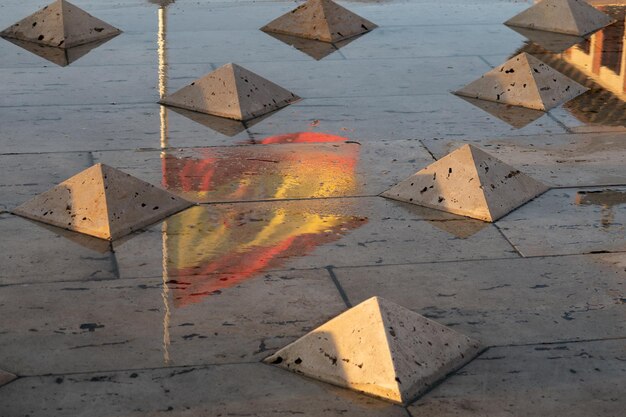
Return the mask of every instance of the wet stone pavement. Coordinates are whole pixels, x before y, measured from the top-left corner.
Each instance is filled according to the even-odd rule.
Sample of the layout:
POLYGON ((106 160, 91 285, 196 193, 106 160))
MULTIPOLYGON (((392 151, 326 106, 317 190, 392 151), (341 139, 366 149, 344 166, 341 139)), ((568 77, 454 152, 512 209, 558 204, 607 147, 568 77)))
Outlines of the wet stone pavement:
MULTIPOLYGON (((338 2, 380 26, 367 34, 330 45, 271 36, 257 29, 296 6, 294 1, 74 0, 76 5, 125 32, 115 38, 65 54, 0 39, 0 416, 379 416, 428 417, 469 416, 622 416, 626 405, 626 66, 624 21, 626 6, 600 6, 619 21, 584 40, 524 36, 501 23, 532 4, 529 0, 347 0, 338 2), (377 294, 480 341, 485 348, 478 357, 406 408, 264 365, 261 360, 352 306, 377 294), (13 208, 96 163, 105 163, 199 204, 112 243, 11 215, 13 208), (492 224, 378 197, 381 192, 465 143, 475 145, 554 188, 492 224), (158 98, 229 62, 240 64, 302 97, 300 101, 271 114, 244 123, 161 106, 158 98), (546 113, 462 98, 449 94, 520 52, 530 53, 590 89, 588 93, 546 113)), ((0 3, 0 27, 6 27, 47 4, 39 0, 10 0, 0 3)))

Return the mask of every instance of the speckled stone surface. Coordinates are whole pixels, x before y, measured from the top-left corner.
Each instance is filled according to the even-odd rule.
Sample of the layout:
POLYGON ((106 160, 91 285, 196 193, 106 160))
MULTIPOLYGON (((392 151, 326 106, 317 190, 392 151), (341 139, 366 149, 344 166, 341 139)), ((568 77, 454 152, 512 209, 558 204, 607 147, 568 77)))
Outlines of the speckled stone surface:
POLYGON ((37 43, 49 46, 65 49, 108 38, 118 35, 121 31, 105 22, 92 16, 83 10, 64 0, 58 0, 0 32, 0 36, 10 38, 37 43))
POLYGON ((295 36, 326 42, 338 42, 369 31, 377 27, 375 24, 359 16, 331 0, 309 0, 295 9, 279 17, 261 28, 263 31, 295 36))
POLYGON ((163 98, 160 103, 189 110, 205 113, 227 118, 246 121, 278 109, 298 100, 298 96, 244 68, 238 65, 230 63, 223 66, 170 95, 163 98))
POLYGON ((193 204, 143 181, 103 164, 96 164, 40 195, 14 209, 13 213, 30 219, 39 221, 62 228, 110 240, 119 238, 188 207, 193 204))
POLYGON ((494 69, 486 73, 480 78, 454 93, 462 96, 547 111, 568 101, 587 91, 588 89, 552 68, 538 59, 526 53, 522 52, 494 69))
POLYGON ((593 7, 583 0, 543 0, 506 21, 507 25, 561 33, 573 35, 583 36, 596 31, 616 21, 610 17, 593 7))
POLYGON ((429 417, 434 415, 442 417, 533 417, 539 415, 564 415, 576 417, 598 417, 619 416, 623 414, 624 399, 621 394, 626 373, 626 338, 611 340, 492 348, 409 408, 412 417, 429 417))
POLYGON ((472 145, 464 145, 456 150, 384 192, 381 196, 487 221, 494 221, 547 190, 548 187, 472 145))
POLYGON ((465 336, 396 304, 379 297, 372 297, 338 316, 267 358, 265 362, 293 372, 406 405, 446 375, 468 362, 478 353, 479 343, 465 336))

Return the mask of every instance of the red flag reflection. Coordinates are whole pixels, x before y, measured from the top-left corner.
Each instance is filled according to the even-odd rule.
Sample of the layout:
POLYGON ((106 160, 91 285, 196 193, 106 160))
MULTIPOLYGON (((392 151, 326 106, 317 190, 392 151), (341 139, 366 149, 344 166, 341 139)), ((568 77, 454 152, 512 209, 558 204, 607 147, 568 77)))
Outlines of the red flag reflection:
MULTIPOLYGON (((203 297, 233 286, 266 270, 281 267, 291 258, 312 254, 316 247, 338 240, 349 231, 362 225, 366 219, 341 212, 333 204, 315 205, 324 209, 308 209, 309 204, 298 202, 284 202, 280 204, 241 204, 194 207, 165 221, 166 235, 164 250, 166 272, 174 298, 174 304, 179 307, 200 301, 203 297)), ((271 146, 250 146, 194 150, 193 154, 177 155, 165 155, 163 159, 163 182, 166 187, 187 197, 192 196, 201 201, 229 201, 326 197, 354 193, 357 188, 355 169, 359 155, 359 145, 347 143, 348 139, 337 136, 311 133, 298 133, 271 137, 260 142, 271 146)))

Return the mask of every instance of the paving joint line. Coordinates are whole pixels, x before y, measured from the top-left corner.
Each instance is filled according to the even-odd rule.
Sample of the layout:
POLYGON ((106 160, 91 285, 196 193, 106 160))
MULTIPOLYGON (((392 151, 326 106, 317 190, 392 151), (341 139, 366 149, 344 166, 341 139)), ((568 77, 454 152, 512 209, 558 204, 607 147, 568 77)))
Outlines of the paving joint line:
POLYGON ((329 265, 324 268, 328 273, 332 281, 335 285, 341 297, 347 308, 352 308, 353 306, 347 294, 343 288, 336 275, 334 272, 334 266, 329 265))
POLYGON ((79 371, 62 373, 30 374, 18 374, 11 372, 20 378, 38 378, 60 376, 85 375, 110 373, 133 372, 140 372, 153 371, 166 370, 185 369, 190 368, 205 369, 213 367, 222 366, 251 365, 262 364, 262 361, 245 361, 243 362, 233 362, 209 364, 196 364, 173 366, 154 367, 134 368, 123 369, 101 370, 79 371))

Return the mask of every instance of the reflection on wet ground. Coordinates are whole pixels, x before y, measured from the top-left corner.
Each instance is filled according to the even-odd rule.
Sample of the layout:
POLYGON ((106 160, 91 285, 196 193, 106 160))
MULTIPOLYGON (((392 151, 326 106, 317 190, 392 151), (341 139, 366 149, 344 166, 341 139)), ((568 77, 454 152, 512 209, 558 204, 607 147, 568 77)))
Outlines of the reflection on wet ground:
POLYGON ((321 60, 334 52, 349 44, 363 35, 359 35, 340 41, 332 43, 328 42, 324 42, 287 35, 273 32, 263 32, 273 37, 278 40, 285 43, 306 54, 316 60, 321 60))
POLYGON ((545 115, 546 113, 542 111, 532 109, 484 100, 458 95, 458 97, 477 107, 517 129, 521 129, 545 115))
POLYGON ((218 293, 225 288, 233 287, 247 279, 259 276, 264 270, 281 268, 290 258, 305 256, 317 247, 340 239, 354 229, 367 223, 367 218, 343 215, 332 211, 307 211, 294 206, 277 207, 262 214, 252 208, 231 206, 225 209, 217 209, 217 218, 203 207, 195 207, 165 221, 163 225, 163 251, 164 279, 171 290, 175 306, 180 307, 201 301, 204 297, 218 293), (176 277, 169 280, 164 277, 176 277))
POLYGON ((626 41, 625 25, 626 13, 626 6, 598 6, 599 9, 612 16, 617 22, 581 40, 576 45, 566 48, 561 48, 576 39, 562 37, 537 31, 527 31, 522 34, 531 40, 525 46, 510 55, 513 56, 522 51, 536 56, 557 70, 587 87, 590 91, 565 104, 564 108, 582 123, 606 126, 626 126, 626 56, 624 52, 626 41))
POLYGON ((614 211, 618 208, 615 206, 622 206, 626 205, 626 192, 614 190, 602 190, 600 191, 579 191, 576 195, 576 204, 583 205, 595 205, 601 207, 601 221, 602 227, 607 228, 613 224, 615 217, 614 211))
POLYGON ((345 143, 348 139, 332 135, 306 133, 275 136, 261 140, 261 144, 271 144, 290 143, 294 145, 264 147, 254 146, 194 149, 188 153, 177 151, 171 152, 165 151, 162 156, 163 184, 165 188, 192 200, 203 202, 306 198, 319 198, 358 193, 358 186, 355 176, 355 168, 359 158, 360 145, 355 143, 345 143))
POLYGON ((70 48, 63 48, 41 45, 36 43, 10 38, 3 38, 6 40, 26 50, 59 66, 64 67, 69 65, 81 58, 96 48, 110 41, 113 37, 85 44, 70 48))
MULTIPOLYGON (((74 0, 126 32, 98 49, 45 56, 63 69, 5 41, 0 42, 0 313, 10 325, 0 331, 0 367, 21 377, 0 389, 0 416, 63 416, 107 417, 198 414, 203 415, 406 416, 408 410, 264 366, 259 361, 366 297, 380 295, 479 339, 491 348, 467 368, 478 370, 468 385, 464 373, 453 375, 423 399, 429 408, 411 407, 411 415, 498 415, 504 409, 492 387, 506 378, 507 402, 528 415, 546 415, 546 409, 573 416, 618 415, 624 408, 622 359, 614 347, 624 339, 625 189, 626 184, 624 6, 603 8, 620 20, 586 40, 507 28, 501 23, 530 5, 530 1, 492 0, 348 0, 339 2, 380 25, 375 32, 334 45, 268 36, 258 28, 295 6, 289 1, 74 0), (10 215, 9 210, 98 161, 202 203, 112 244, 10 215), (557 187, 493 224, 380 198, 378 194, 459 146, 470 142, 534 177, 557 187), (173 88, 233 60, 304 96, 304 100, 276 113, 244 123, 158 106, 157 100, 173 88), (592 90, 547 114, 485 102, 463 101, 449 93, 521 51, 531 53, 592 90), (537 399, 551 389, 550 383, 535 389, 544 377, 561 385, 545 401, 527 402, 529 391, 537 399), (553 360, 581 348, 602 372, 590 368, 583 372, 583 355, 553 360), (581 374, 594 397, 580 415, 581 374), (520 349, 528 353, 518 362, 520 349)), ((34 0, 0 2, 0 28, 42 6, 34 0)))

